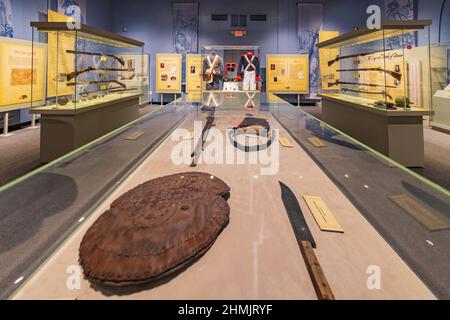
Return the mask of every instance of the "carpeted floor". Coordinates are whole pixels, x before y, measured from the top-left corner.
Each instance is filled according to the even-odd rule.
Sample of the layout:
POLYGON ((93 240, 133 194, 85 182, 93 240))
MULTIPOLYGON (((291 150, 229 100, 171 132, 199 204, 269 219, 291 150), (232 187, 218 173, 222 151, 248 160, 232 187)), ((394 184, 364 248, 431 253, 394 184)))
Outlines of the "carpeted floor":
MULTIPOLYGON (((39 127, 32 129, 26 128, 11 132, 12 135, 8 137, 0 137, 0 186, 4 185, 38 168, 42 165, 40 161, 40 132, 39 127)), ((140 108, 140 115, 143 116, 161 106, 158 105, 148 105, 148 106, 140 108)))

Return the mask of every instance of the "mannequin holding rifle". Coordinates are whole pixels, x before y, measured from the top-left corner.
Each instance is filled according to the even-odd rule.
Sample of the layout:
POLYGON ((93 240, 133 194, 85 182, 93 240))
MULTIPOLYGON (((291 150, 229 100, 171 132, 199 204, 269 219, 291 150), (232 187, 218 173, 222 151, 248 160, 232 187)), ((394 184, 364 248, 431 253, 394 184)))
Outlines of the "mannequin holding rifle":
POLYGON ((223 61, 221 57, 215 52, 211 52, 203 61, 203 68, 204 72, 203 75, 203 79, 206 83, 206 90, 221 90, 221 83, 223 76, 223 61))

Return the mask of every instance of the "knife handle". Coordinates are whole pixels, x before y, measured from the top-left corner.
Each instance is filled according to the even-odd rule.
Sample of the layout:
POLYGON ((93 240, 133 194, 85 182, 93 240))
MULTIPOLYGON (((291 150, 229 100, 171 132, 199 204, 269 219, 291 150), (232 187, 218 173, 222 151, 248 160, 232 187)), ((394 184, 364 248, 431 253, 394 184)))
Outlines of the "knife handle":
POLYGON ((304 259, 310 276, 315 290, 319 300, 336 300, 330 286, 315 254, 312 246, 310 242, 306 241, 302 241, 299 243, 302 255, 304 259))

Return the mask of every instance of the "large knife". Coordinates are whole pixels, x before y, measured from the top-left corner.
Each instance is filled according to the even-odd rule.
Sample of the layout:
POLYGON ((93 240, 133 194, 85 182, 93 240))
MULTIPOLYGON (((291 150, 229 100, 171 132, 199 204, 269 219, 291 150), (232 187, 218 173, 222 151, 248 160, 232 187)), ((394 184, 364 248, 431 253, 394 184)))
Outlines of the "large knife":
POLYGON ((280 183, 282 194, 282 200, 284 204, 296 238, 315 290, 319 300, 336 300, 324 273, 316 256, 313 249, 317 247, 297 199, 291 189, 281 182, 280 183))

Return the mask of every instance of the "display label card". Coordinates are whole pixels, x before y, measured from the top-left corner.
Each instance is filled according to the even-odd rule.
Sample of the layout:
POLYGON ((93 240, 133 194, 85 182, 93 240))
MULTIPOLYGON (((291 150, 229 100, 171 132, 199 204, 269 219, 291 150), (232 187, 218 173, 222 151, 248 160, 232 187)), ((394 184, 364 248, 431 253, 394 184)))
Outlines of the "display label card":
POLYGON ((400 195, 396 196, 391 196, 390 199, 392 201, 398 206, 415 219, 430 231, 437 231, 441 230, 450 229, 450 220, 437 212, 433 209, 407 195, 400 195))
POLYGON ((311 196, 304 196, 304 199, 312 213, 319 227, 323 231, 336 232, 340 233, 344 233, 344 230, 338 222, 333 214, 327 206, 321 197, 311 196))
POLYGON ((311 144, 318 148, 320 148, 327 147, 327 146, 322 140, 317 137, 311 137, 307 139, 311 144))
POLYGON ((143 136, 144 134, 144 132, 135 132, 133 133, 126 138, 126 140, 133 141, 137 140, 143 136))
POLYGON ((294 146, 290 140, 286 137, 280 137, 279 140, 281 145, 286 148, 293 148, 294 146))

